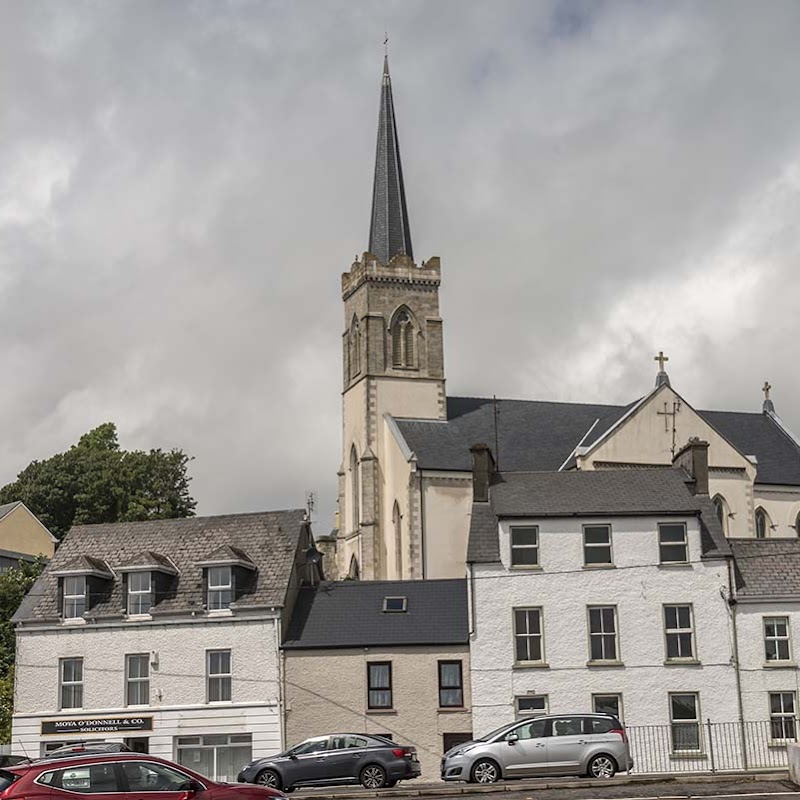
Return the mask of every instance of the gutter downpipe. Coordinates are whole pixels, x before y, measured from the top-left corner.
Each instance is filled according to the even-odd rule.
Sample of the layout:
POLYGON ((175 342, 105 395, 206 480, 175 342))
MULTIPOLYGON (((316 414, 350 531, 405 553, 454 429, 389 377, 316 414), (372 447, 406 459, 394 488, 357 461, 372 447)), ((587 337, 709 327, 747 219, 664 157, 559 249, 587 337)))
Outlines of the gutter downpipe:
POLYGON ((466 566, 467 570, 468 596, 468 634, 470 638, 475 634, 475 617, 474 613, 475 601, 475 593, 474 568, 472 563, 467 562, 466 566))
POLYGON ((424 473, 420 470, 420 533, 421 555, 421 568, 423 581, 427 576, 427 560, 425 530, 425 514, 424 491, 424 473))
POLYGON ((728 604, 731 610, 734 666, 735 672, 740 742, 744 770, 748 769, 747 745, 744 727, 744 716, 741 680, 737 623, 737 600, 734 594, 733 565, 733 559, 729 556, 727 560, 729 587, 728 604))
POLYGON ((285 689, 285 653, 282 649, 281 645, 282 637, 282 621, 279 615, 275 620, 275 634, 279 676, 278 685, 278 704, 279 716, 281 727, 280 733, 281 745, 282 750, 287 749, 286 741, 287 713, 285 699, 286 694, 285 689))

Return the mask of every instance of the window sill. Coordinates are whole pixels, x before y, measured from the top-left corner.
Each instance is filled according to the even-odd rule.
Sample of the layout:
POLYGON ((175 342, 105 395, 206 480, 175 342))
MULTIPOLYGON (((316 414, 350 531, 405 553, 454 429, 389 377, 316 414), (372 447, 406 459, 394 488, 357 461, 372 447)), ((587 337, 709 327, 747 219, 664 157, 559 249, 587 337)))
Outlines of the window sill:
POLYGON ((224 609, 211 609, 206 611, 206 617, 228 617, 233 616, 233 610, 229 608, 224 609))
POLYGON ((617 660, 591 660, 586 662, 586 667, 624 667, 625 665, 623 661, 617 660))
POLYGON ((523 571, 542 572, 544 568, 540 565, 515 565, 513 564, 508 568, 514 571, 523 571))
POLYGON ((616 565, 611 563, 605 563, 603 564, 584 564, 582 569, 591 570, 616 569, 616 565))
POLYGON ((397 715, 397 710, 392 708, 390 709, 367 709, 365 713, 368 715, 377 715, 375 716, 384 715, 397 715))
POLYGON ((467 707, 461 706, 451 706, 447 707, 438 707, 438 713, 448 714, 449 713, 463 713, 468 711, 467 707))
POLYGON ((87 620, 82 617, 77 618, 62 618, 62 624, 67 626, 72 625, 87 625, 87 620))
POLYGON ((704 753, 696 751, 674 751, 669 754, 669 759, 674 761, 695 760, 701 761, 702 760, 707 760, 708 756, 704 753))
POLYGON ((768 749, 775 750, 785 750, 788 743, 789 744, 796 744, 796 740, 792 739, 788 739, 786 740, 771 740, 767 745, 768 749))
POLYGON ((701 661, 697 659, 667 659, 662 663, 666 666, 701 666, 701 661))
POLYGON ((152 615, 148 613, 149 614, 128 614, 124 615, 124 619, 131 622, 152 621, 152 615))
POLYGON ((545 662, 514 662, 512 666, 513 669, 549 669, 550 665, 545 662))
POLYGON ((763 664, 763 669, 797 669, 797 663, 793 661, 770 661, 763 664))
POLYGON ((693 566, 690 562, 666 562, 658 564, 658 567, 664 569, 686 569, 691 570, 693 566))

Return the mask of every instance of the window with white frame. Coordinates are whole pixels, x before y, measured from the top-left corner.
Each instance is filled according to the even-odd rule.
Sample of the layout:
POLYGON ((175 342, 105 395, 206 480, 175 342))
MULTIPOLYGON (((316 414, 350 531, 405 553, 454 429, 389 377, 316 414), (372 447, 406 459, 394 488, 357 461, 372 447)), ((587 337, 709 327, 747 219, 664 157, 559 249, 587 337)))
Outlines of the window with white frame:
POLYGON ((510 530, 511 548, 511 565, 517 567, 530 567, 539 565, 539 530, 537 526, 511 526, 510 530))
POLYGON ((685 523, 660 523, 658 527, 659 537, 659 559, 661 564, 688 563, 687 529, 685 523))
POLYGON ((664 621, 665 631, 666 661, 695 660, 694 644, 693 611, 691 604, 683 605, 664 605, 664 621))
POLYGON ((616 694, 592 694, 593 709, 595 713, 609 714, 622 721, 622 694, 614 693, 616 694))
POLYGON ((83 708, 83 657, 60 659, 60 709, 66 709, 83 708))
POLYGON ((140 615, 149 614, 152 604, 152 573, 147 571, 129 573, 127 582, 128 586, 128 615, 140 615))
POLYGON ((149 654, 134 654, 126 656, 126 705, 130 706, 143 705, 148 705, 150 701, 149 666, 149 654))
POLYGON ((616 606, 598 606, 596 607, 588 607, 590 650, 590 661, 618 661, 617 625, 616 620, 616 606))
POLYGON ((207 654, 207 688, 208 702, 222 702, 231 701, 232 697, 231 650, 209 650, 207 654))
POLYGON ((63 582, 63 618, 68 619, 81 618, 86 610, 86 577, 82 575, 64 577, 63 582))
POLYGON ((229 566, 218 566, 208 568, 207 602, 209 610, 220 610, 230 608, 233 597, 233 583, 232 568, 229 566))
POLYGON ((584 566, 607 566, 613 564, 611 540, 611 525, 584 525, 583 530, 584 558, 584 566))
POLYGON ((548 713, 548 695, 520 695, 515 697, 516 716, 540 715, 548 713))
POLYGON ((673 752, 698 752, 702 750, 702 744, 700 736, 700 714, 699 697, 697 693, 670 693, 669 698, 672 745, 673 752))
POLYGON ((225 734, 215 733, 199 736, 181 736, 175 738, 176 758, 178 763, 215 780, 225 782, 234 782, 243 764, 249 763, 253 756, 252 734, 225 734))
POLYGON ((774 740, 796 740, 796 701, 795 692, 791 691, 784 692, 769 692, 771 737, 774 740))
POLYGON ((765 657, 767 662, 790 662, 790 642, 789 621, 788 617, 764 617, 764 633, 765 657))
POLYGON ((515 650, 515 662, 544 662, 542 614, 541 608, 514 608, 513 615, 515 650))

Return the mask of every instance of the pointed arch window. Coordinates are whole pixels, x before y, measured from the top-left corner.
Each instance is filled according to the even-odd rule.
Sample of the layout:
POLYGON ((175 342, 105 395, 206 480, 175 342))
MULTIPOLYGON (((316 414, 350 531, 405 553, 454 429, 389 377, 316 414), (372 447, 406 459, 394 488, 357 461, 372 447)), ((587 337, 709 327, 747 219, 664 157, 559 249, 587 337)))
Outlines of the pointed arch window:
POLYGON ((800 537, 800 512, 799 512, 796 518, 794 528, 797 536, 800 537))
POLYGON ((355 555, 352 555, 348 572, 348 579, 353 580, 360 580, 360 570, 358 561, 355 555))
POLYGON ((723 533, 726 535, 728 534, 728 523, 729 511, 727 503, 725 499, 721 494, 716 494, 712 501, 715 513, 721 525, 723 533))
POLYGON ((762 508, 757 508, 755 515, 755 526, 756 538, 761 539, 767 538, 768 535, 771 528, 771 523, 766 511, 762 508))
POLYGON ((408 309, 402 308, 396 314, 391 326, 392 360, 393 368, 414 368, 414 324, 408 309))
POLYGON ((351 530, 354 531, 358 530, 360 523, 360 484, 359 465, 357 452, 354 444, 351 448, 350 459, 351 516, 351 530))
POLYGON ((351 379, 357 376, 361 370, 361 347, 359 323, 355 315, 351 323, 348 341, 348 358, 349 376, 351 379))
POLYGON ((394 536, 395 554, 396 576, 398 580, 402 580, 403 576, 402 549, 402 517, 399 505, 396 500, 393 507, 392 518, 394 536))

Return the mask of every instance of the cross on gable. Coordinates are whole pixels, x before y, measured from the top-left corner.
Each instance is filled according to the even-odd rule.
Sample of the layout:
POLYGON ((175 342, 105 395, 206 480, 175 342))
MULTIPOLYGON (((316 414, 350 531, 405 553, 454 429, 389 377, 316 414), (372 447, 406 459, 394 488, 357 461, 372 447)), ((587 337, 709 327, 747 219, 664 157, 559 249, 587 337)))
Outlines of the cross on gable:
POLYGON ((659 354, 653 359, 659 363, 659 371, 664 373, 664 363, 670 359, 664 355, 663 351, 659 351, 659 354))
POLYGON ((769 383, 768 381, 765 381, 762 391, 764 392, 765 400, 769 400, 769 394, 772 387, 769 383))

